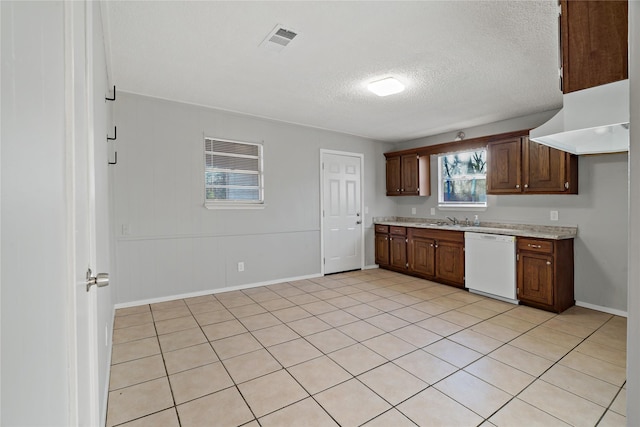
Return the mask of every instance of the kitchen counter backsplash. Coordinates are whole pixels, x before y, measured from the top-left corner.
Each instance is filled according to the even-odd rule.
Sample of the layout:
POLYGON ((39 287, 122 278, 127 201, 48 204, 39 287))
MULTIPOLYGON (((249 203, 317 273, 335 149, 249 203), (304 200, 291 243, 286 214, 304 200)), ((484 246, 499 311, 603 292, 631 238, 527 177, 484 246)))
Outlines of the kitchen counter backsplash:
POLYGON ((475 225, 465 225, 466 221, 462 220, 462 225, 454 225, 444 219, 423 218, 409 217, 373 217, 373 223, 376 224, 401 226, 419 228, 427 228, 460 231, 466 231, 491 234, 498 234, 525 237, 542 238, 558 240, 575 238, 577 235, 577 227, 536 225, 505 223, 481 221, 479 226, 475 225))

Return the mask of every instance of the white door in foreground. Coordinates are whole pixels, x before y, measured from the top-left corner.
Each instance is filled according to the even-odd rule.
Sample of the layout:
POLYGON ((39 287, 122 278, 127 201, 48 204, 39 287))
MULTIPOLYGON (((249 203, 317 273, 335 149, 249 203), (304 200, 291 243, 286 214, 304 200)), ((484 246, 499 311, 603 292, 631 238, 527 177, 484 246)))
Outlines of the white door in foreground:
POLYGON ((322 211, 324 250, 324 273, 327 274, 363 268, 362 254, 363 244, 361 201, 361 179, 362 155, 348 154, 341 154, 322 152, 323 213, 322 211))

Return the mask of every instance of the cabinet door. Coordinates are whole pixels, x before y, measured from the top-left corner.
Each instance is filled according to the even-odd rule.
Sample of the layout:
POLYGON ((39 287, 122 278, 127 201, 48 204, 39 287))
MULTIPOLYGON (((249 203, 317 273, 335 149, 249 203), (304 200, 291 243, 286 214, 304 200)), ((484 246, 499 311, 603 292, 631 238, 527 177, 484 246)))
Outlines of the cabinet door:
POLYGON ((390 237, 389 249, 390 253, 390 265, 396 268, 401 269, 406 269, 407 263, 407 246, 406 237, 402 236, 392 235, 390 237))
POLYGON ((389 265, 389 234, 375 234, 375 263, 381 266, 385 266, 389 265))
POLYGON ((520 252, 518 264, 518 298, 523 301, 527 301, 552 306, 554 301, 553 256, 538 253, 526 252, 520 252))
POLYGON ((421 238, 410 238, 408 245, 408 249, 409 269, 413 272, 432 277, 435 275, 435 242, 433 239, 421 238))
POLYGON ((567 93, 609 83, 628 78, 628 1, 573 1, 561 0, 561 44, 563 72, 563 91, 567 93))
POLYGON ((405 195, 419 195, 419 157, 415 154, 410 154, 401 156, 401 192, 405 195))
POLYGON ((568 188, 568 176, 566 168, 567 162, 567 158, 570 154, 529 140, 528 138, 524 138, 523 143, 523 167, 524 191, 533 193, 537 192, 546 193, 550 193, 554 192, 561 193, 567 192, 568 188))
POLYGON ((464 285, 464 245, 461 243, 442 241, 438 241, 436 247, 436 278, 438 278, 462 286, 464 285))
POLYGON ((487 151, 487 194, 512 194, 521 192, 521 142, 519 138, 509 140, 492 142, 488 144, 487 151))
POLYGON ((387 194, 388 196, 401 194, 401 160, 400 156, 387 158, 386 163, 386 182, 387 194))

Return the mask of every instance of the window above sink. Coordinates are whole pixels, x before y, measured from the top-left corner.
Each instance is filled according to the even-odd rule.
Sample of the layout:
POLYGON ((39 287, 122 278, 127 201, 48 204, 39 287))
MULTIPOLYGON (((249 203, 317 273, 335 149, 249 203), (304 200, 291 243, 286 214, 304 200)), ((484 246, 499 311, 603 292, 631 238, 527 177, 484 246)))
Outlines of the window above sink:
POLYGON ((487 204, 486 184, 487 160, 486 148, 466 151, 444 154, 437 156, 438 168, 438 207, 443 208, 486 208, 487 204))

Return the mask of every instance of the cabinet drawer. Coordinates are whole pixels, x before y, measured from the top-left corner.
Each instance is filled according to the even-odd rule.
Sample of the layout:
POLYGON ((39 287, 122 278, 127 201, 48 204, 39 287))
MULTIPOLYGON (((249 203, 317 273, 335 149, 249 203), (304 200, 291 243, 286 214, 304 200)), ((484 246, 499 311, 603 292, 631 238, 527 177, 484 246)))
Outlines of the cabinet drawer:
POLYGON ((399 235, 406 235, 406 227, 390 226, 390 234, 399 235))
POLYGON ((529 251, 553 254, 553 242, 547 240, 543 240, 523 238, 519 238, 517 241, 518 250, 522 250, 529 251))
POLYGON ((385 225, 375 225, 375 232, 378 233, 385 233, 385 234, 389 232, 389 226, 385 225))

